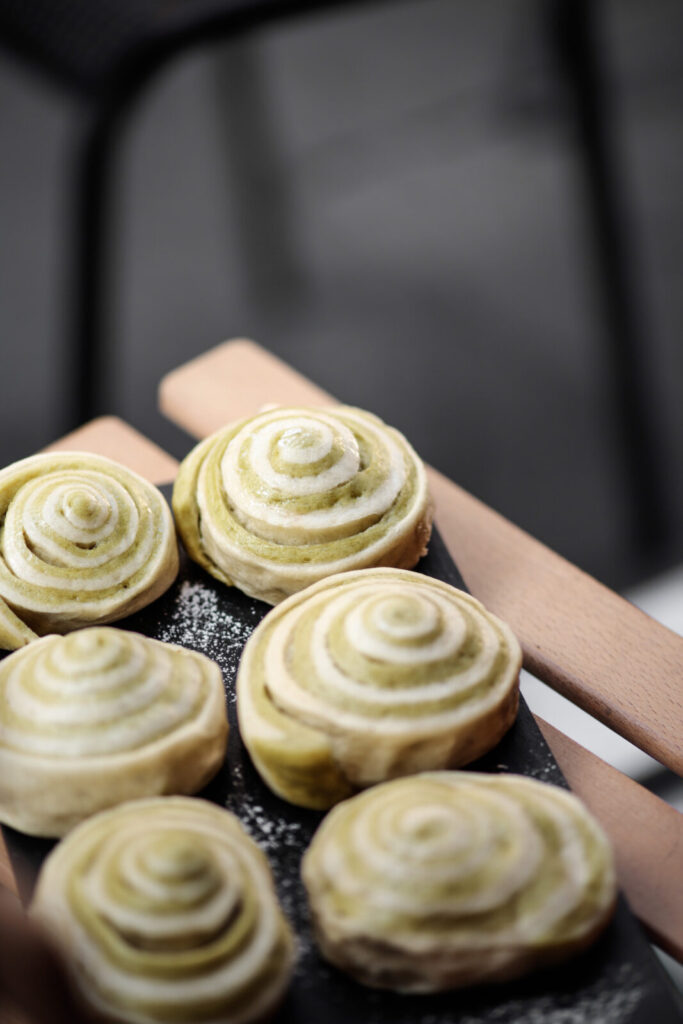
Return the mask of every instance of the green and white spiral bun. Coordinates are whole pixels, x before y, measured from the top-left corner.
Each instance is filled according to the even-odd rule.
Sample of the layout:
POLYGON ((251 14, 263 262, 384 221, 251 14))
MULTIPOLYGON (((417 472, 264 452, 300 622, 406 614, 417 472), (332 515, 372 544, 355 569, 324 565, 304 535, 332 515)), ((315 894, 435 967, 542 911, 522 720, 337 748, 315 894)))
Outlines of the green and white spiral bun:
POLYGON ((439 771, 380 785, 339 805, 324 819, 303 859, 302 869, 320 948, 329 960, 367 985, 412 992, 425 992, 513 978, 543 965, 559 961, 591 944, 605 927, 614 909, 616 894, 615 870, 609 842, 599 826, 579 801, 563 789, 518 776, 439 771))
POLYGON ((240 733, 260 774, 275 793, 296 804, 324 809, 360 788, 398 776, 470 763, 493 747, 513 723, 517 710, 521 649, 512 631, 471 596, 430 577, 399 569, 367 569, 335 576, 295 595, 268 613, 246 644, 236 680, 240 733))
POLYGON ((46 633, 64 633, 80 627, 114 621, 128 615, 150 603, 170 586, 178 572, 178 551, 171 511, 158 489, 133 472, 108 459, 86 453, 47 453, 27 458, 0 471, 0 649, 15 649, 46 633))
POLYGON ((40 874, 31 912, 51 929, 69 956, 77 983, 85 999, 104 1019, 127 1024, 251 1024, 269 1016, 285 994, 294 962, 294 942, 279 906, 266 858, 232 814, 203 800, 174 797, 131 802, 87 820, 62 841, 47 859, 40 874))
POLYGON ((276 408, 225 427, 198 445, 182 463, 174 488, 173 505, 178 529, 190 556, 215 577, 273 605, 309 585, 332 574, 372 566, 413 567, 426 550, 431 530, 432 508, 424 465, 403 436, 374 416, 358 409, 340 407, 333 409, 276 408))
POLYGON ((17 651, 0 663, 0 821, 34 835, 60 836, 89 815, 127 800, 170 793, 196 793, 215 773, 224 759, 228 730, 221 669, 206 656, 112 627, 98 627, 40 639, 17 651))

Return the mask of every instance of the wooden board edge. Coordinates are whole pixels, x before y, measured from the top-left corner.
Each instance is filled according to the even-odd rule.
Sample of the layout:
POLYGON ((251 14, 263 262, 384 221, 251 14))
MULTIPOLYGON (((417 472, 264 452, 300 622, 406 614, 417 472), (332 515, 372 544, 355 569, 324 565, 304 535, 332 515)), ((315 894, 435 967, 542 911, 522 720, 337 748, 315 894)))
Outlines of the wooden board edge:
POLYGON ((5 843, 2 835, 0 832, 0 887, 8 890, 18 896, 18 888, 5 843))
POLYGON ((665 802, 539 717, 534 716, 570 786, 599 821, 611 840, 615 853, 619 881, 632 909, 654 942, 678 961, 683 963, 683 887, 681 883, 681 865, 683 861, 683 815, 665 802))
POLYGON ((48 452, 71 451, 82 451, 106 456, 126 466, 157 485, 174 479, 179 463, 159 446, 116 416, 105 416, 93 420, 43 449, 48 452))

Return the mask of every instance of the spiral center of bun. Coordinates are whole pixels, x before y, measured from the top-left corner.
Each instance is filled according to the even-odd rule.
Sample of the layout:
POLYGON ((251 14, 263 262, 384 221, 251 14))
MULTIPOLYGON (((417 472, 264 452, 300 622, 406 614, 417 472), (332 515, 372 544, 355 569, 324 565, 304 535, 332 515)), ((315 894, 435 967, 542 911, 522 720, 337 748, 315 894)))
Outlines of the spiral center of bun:
POLYGON ((169 828, 152 830, 148 835, 133 838, 120 836, 106 856, 86 880, 90 898, 113 929, 132 946, 153 951, 198 949, 215 939, 241 911, 243 883, 238 865, 229 852, 212 850, 209 841, 199 835, 169 828))
POLYGON ((407 809, 401 820, 401 829, 405 836, 418 842, 441 840, 457 836, 458 826, 457 816, 450 807, 444 807, 434 804, 428 805, 414 805, 407 809))
POLYGON ((403 595, 382 598, 376 602, 371 602, 368 616, 369 624, 386 639, 395 643, 416 643, 433 638, 439 628, 440 618, 438 610, 432 602, 417 596, 403 595))
POLYGON ((147 871, 153 876, 170 885, 192 880, 201 880, 203 888, 208 887, 212 888, 211 882, 217 882, 219 877, 214 860, 208 848, 195 838, 190 838, 183 834, 169 834, 155 837, 150 841, 142 856, 142 861, 147 871))
POLYGON ((46 541, 45 531, 53 531, 55 541, 60 540, 82 548, 91 548, 111 536, 118 526, 121 510, 130 504, 130 496, 124 490, 113 485, 108 486, 104 480, 95 479, 91 473, 89 479, 79 475, 74 479, 53 483, 47 478, 37 484, 27 508, 27 528, 35 537, 35 541, 46 541))
POLYGON ((65 493, 61 510, 66 519, 74 526, 81 529, 95 530, 105 522, 110 512, 109 502, 93 488, 80 486, 69 490, 65 493))
POLYGON ((140 656, 128 634, 100 627, 77 632, 64 638, 61 644, 50 652, 51 665, 66 682, 77 677, 94 677, 114 668, 121 670, 127 664, 137 671, 140 666, 140 656))
POLYGON ((284 461, 296 465, 303 465, 317 462, 324 458, 331 452, 334 439, 333 433, 330 428, 323 424, 317 424, 308 421, 301 423, 295 423, 285 428, 277 444, 278 453, 284 461))
POLYGON ((359 472, 361 461, 359 445, 353 433, 347 426, 308 416, 296 415, 267 421, 254 432, 243 430, 227 448, 223 463, 223 484, 238 514, 251 516, 266 494, 277 494, 280 499, 291 500, 310 498, 326 494, 352 480, 359 472))
POLYGON ((64 649, 67 656, 82 661, 96 653, 104 646, 110 646, 117 643, 113 635, 107 643, 105 634, 94 630, 82 630, 64 639, 64 649))
POLYGON ((121 636, 114 630, 105 630, 101 628, 78 631, 63 640, 64 653, 67 657, 77 661, 82 665, 86 664, 89 659, 97 656, 105 651, 112 657, 119 655, 127 646, 125 635, 121 636))
POLYGON ((372 662, 389 662, 398 665, 435 663, 443 659, 456 656, 467 637, 467 624, 456 606, 422 593, 405 589, 402 594, 396 587, 380 587, 354 603, 347 602, 343 610, 346 640, 350 647, 372 662))

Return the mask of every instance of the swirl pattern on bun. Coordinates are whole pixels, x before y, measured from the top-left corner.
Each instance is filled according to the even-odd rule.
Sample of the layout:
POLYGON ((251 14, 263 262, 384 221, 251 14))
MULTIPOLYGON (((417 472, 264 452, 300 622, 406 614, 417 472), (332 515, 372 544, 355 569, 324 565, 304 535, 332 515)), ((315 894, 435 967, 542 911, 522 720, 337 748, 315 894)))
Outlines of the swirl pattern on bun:
POLYGON ((170 586, 178 572, 178 552, 172 515, 161 493, 143 478, 106 458, 83 453, 58 453, 33 456, 0 471, 0 649, 16 649, 39 635, 53 632, 62 633, 85 626, 110 622, 124 617, 150 603, 170 586))
POLYGON ((304 858, 302 868, 319 943, 324 956, 365 984, 404 991, 427 992, 477 983, 509 979, 571 955, 593 942, 608 922, 615 905, 616 885, 612 853, 606 836, 581 803, 564 789, 518 776, 439 771, 380 785, 339 805, 323 821, 304 858))
POLYGON ((294 947, 291 933, 278 904, 266 858, 232 814, 202 800, 176 797, 132 802, 88 820, 73 831, 48 857, 40 875, 31 912, 51 928, 70 956, 78 986, 93 1009, 105 1019, 128 1024, 156 1024, 161 1022, 250 1024, 262 1020, 273 1011, 285 993, 293 965, 294 947))
POLYGON ((260 774, 277 794, 300 805, 325 809, 354 790, 398 776, 467 764, 491 749, 513 723, 517 710, 521 649, 511 630, 471 596, 429 576, 398 569, 368 569, 332 577, 287 600, 268 614, 246 643, 237 678, 238 711, 241 735, 260 774))
POLYGON ((203 655, 112 627, 96 627, 62 636, 54 635, 38 640, 8 656, 0 665, 0 820, 30 834, 60 836, 88 815, 134 797, 196 792, 213 776, 224 759, 228 730, 223 682, 219 666, 203 655))
POLYGON ((424 465, 403 436, 374 416, 358 409, 342 407, 331 409, 275 408, 222 429, 197 446, 181 465, 174 490, 173 505, 179 531, 190 556, 219 579, 273 605, 330 574, 371 566, 384 565, 411 568, 425 552, 431 530, 432 510, 424 465))

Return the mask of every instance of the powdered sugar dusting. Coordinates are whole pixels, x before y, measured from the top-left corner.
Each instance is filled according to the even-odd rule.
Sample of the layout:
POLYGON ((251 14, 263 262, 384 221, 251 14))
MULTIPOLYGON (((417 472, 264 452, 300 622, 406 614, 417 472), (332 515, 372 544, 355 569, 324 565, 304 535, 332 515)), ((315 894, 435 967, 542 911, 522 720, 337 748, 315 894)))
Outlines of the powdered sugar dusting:
POLYGON ((184 580, 180 586, 170 618, 161 629, 159 639, 200 649, 210 657, 222 660, 231 648, 239 648, 240 653, 252 629, 250 625, 226 612, 216 591, 197 581, 184 580))
MULTIPOLYGON (((531 1000, 507 1000, 489 1010, 485 1018, 487 1024, 627 1024, 645 994, 646 989, 639 974, 632 965, 622 964, 618 969, 601 978, 582 992, 563 997, 555 994, 540 996, 531 1000), (610 988, 604 988, 606 979, 610 988)), ((422 1016, 417 1013, 413 1024, 462 1024, 482 1024, 482 1016, 469 1014, 446 1017, 432 1013, 422 1016)), ((382 1018, 380 1013, 367 1024, 381 1024, 382 1018)))
POLYGON ((261 805, 247 800, 242 805, 240 820, 269 859, 283 911, 297 933, 298 955, 298 973, 302 978, 310 973, 311 965, 309 959, 314 950, 304 890, 299 875, 299 866, 302 850, 306 848, 308 840, 302 833, 301 823, 272 817, 261 805))
POLYGON ((245 826, 259 844, 266 854, 273 854, 287 848, 299 848, 301 824, 294 822, 288 822, 282 819, 272 819, 259 804, 244 804, 242 820, 245 826))
MULTIPOLYGON (((623 964, 616 969, 607 971, 591 984, 578 991, 556 992, 523 998, 510 998, 505 987, 500 988, 500 1001, 479 1013, 462 1012, 462 1005, 468 998, 468 993, 455 991, 439 998, 440 1004, 436 1011, 421 1012, 420 1007, 423 997, 402 997, 409 1010, 405 1018, 412 1024, 628 1024, 647 991, 647 986, 632 965, 623 964)), ((363 1024, 385 1024, 389 1020, 394 1020, 385 995, 378 992, 369 992, 369 1001, 372 1007, 363 1024)), ((496 991, 495 986, 488 989, 489 994, 496 991)))

